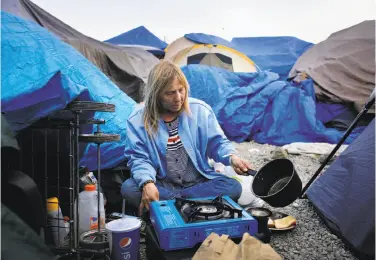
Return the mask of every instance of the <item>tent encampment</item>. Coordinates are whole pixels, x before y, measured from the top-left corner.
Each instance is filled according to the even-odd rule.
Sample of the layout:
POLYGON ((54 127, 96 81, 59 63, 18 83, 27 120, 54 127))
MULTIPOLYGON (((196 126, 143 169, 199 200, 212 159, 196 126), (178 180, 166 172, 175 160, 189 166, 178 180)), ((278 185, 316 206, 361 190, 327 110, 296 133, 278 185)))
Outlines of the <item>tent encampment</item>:
POLYGON ((24 19, 35 22, 53 33, 62 40, 71 45, 95 65, 115 83, 120 89, 137 102, 142 101, 142 90, 150 71, 159 61, 154 55, 142 49, 133 47, 122 48, 111 44, 99 41, 84 35, 61 21, 30 1, 31 0, 2 0, 1 5, 2 11, 10 13, 24 19))
MULTIPOLYGON (((294 77, 301 73, 305 74, 313 79, 317 98, 322 101, 327 101, 333 103, 342 103, 354 107, 358 112, 362 109, 364 104, 370 95, 375 86, 375 20, 369 20, 334 33, 330 35, 327 39, 315 45, 306 51, 296 62, 289 74, 290 77, 294 77)), ((374 113, 374 109, 370 109, 368 113, 374 113)))
POLYGON ((164 55, 164 50, 167 46, 167 43, 163 41, 156 36, 146 28, 143 25, 126 32, 111 38, 103 42, 110 43, 122 47, 135 47, 144 49, 157 56, 164 55))
POLYGON ((284 36, 276 37, 237 37, 232 39, 231 43, 236 45, 237 50, 241 51, 255 62, 261 70, 268 70, 279 74, 280 78, 284 80, 288 78, 288 74, 298 58, 307 50, 313 46, 313 44, 294 37, 284 36))
POLYGON ((258 71, 257 65, 248 57, 242 53, 231 47, 232 45, 224 39, 214 36, 203 34, 187 34, 183 37, 179 38, 170 44, 166 49, 165 59, 172 60, 176 65, 183 66, 191 64, 198 64, 221 68, 225 69, 232 72, 254 72, 258 71))
POLYGON ((374 260, 375 250, 375 121, 374 119, 363 132, 329 167, 311 186, 307 192, 307 196, 333 233, 340 237, 362 257, 370 256, 374 260))

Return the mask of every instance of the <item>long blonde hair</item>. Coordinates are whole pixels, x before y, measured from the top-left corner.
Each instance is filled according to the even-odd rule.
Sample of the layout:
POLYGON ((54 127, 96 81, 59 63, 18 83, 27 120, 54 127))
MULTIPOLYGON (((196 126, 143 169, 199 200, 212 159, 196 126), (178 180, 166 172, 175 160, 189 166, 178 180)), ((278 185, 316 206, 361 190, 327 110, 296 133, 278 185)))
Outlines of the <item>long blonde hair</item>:
POLYGON ((180 68, 176 65, 171 62, 166 60, 163 60, 158 64, 151 70, 149 74, 147 83, 144 89, 144 101, 145 105, 144 116, 144 125, 147 132, 151 138, 158 130, 158 125, 160 117, 160 111, 162 111, 161 105, 159 101, 159 96, 165 89, 169 88, 175 77, 178 79, 185 89, 185 97, 183 105, 181 111, 184 111, 190 114, 188 99, 189 85, 187 80, 184 74, 180 68))

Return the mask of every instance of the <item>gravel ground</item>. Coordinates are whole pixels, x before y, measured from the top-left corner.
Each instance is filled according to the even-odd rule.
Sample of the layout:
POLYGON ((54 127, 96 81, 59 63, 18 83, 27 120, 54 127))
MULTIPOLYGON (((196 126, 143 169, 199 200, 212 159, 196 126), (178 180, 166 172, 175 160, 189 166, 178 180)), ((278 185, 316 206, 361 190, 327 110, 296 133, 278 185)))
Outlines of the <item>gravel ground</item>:
MULTIPOLYGON (((341 240, 331 233, 324 223, 319 217, 308 200, 299 199, 292 204, 284 208, 273 208, 265 204, 264 206, 269 208, 275 211, 279 211, 294 216, 297 220, 297 224, 296 228, 290 231, 277 233, 273 233, 270 245, 285 259, 290 260, 297 259, 312 260, 333 259, 337 260, 342 259, 356 259, 346 247, 341 240)), ((242 143, 234 143, 242 158, 249 160, 253 165, 255 170, 259 170, 264 165, 271 160, 272 154, 277 147, 265 144, 263 145, 252 142, 246 142, 242 143), (258 152, 249 153, 249 149, 258 149, 258 152)), ((299 155, 289 155, 289 159, 293 162, 304 186, 316 171, 320 165, 318 158, 314 158, 309 156, 299 155)), ((141 245, 141 260, 146 260, 145 245, 141 245)))
MULTIPOLYGON (((297 225, 295 229, 287 232, 273 233, 272 239, 270 245, 285 259, 291 260, 294 259, 314 260, 329 259, 356 259, 345 246, 341 239, 332 234, 317 214, 309 200, 305 200, 299 199, 289 206, 282 208, 273 208, 265 204, 264 206, 270 208, 271 210, 278 211, 294 216, 297 220, 297 225)), ((272 153, 277 147, 265 144, 263 145, 252 142, 235 144, 243 158, 248 159, 254 166, 257 171, 270 160, 272 153), (261 152, 251 154, 248 150, 253 148, 257 149, 261 152)), ((320 166, 318 159, 309 156, 299 155, 289 155, 289 159, 294 163, 297 172, 302 181, 304 186, 320 166)))

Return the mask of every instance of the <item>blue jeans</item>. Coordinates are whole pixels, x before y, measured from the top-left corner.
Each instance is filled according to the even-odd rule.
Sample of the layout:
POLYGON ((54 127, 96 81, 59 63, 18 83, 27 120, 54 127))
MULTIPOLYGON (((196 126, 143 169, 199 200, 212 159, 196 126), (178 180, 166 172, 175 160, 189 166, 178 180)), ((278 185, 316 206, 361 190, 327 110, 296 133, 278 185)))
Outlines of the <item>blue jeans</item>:
MULTIPOLYGON (((173 191, 164 187, 157 181, 156 185, 159 192, 159 196, 160 200, 169 200, 175 197, 195 198, 206 197, 214 197, 220 195, 220 194, 229 196, 232 199, 237 202, 241 195, 242 191, 242 185, 236 180, 231 178, 225 177, 219 177, 199 183, 193 186, 185 188, 183 187, 175 187, 173 191)), ((122 184, 121 191, 123 197, 126 200, 127 204, 137 208, 139 207, 141 200, 142 193, 132 178, 129 178, 122 184)))

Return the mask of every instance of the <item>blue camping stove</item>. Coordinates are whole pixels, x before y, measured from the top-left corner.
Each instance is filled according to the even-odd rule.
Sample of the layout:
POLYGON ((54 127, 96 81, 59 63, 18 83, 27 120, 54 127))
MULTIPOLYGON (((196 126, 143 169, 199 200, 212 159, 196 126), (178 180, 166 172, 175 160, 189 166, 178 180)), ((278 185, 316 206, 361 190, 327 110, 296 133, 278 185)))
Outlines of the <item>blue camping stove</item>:
POLYGON ((246 231, 251 235, 257 234, 258 225, 257 221, 248 213, 244 210, 228 196, 210 197, 194 199, 189 199, 177 198, 173 200, 159 201, 152 202, 150 208, 150 215, 151 221, 158 239, 160 248, 166 251, 189 248, 193 247, 198 243, 203 242, 210 233, 214 232, 220 235, 225 234, 232 238, 241 238, 246 231))

